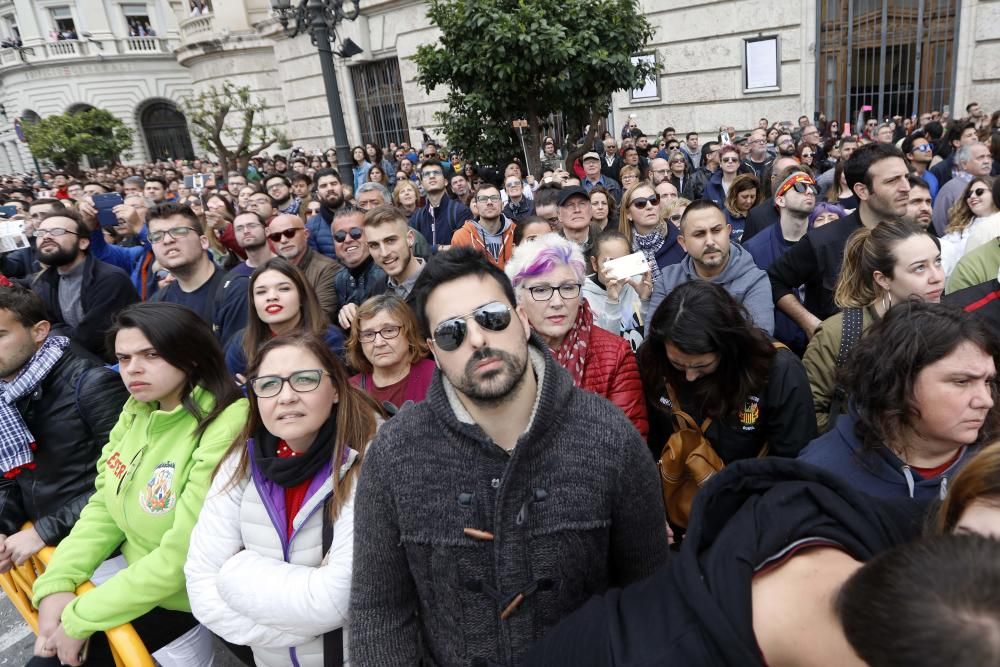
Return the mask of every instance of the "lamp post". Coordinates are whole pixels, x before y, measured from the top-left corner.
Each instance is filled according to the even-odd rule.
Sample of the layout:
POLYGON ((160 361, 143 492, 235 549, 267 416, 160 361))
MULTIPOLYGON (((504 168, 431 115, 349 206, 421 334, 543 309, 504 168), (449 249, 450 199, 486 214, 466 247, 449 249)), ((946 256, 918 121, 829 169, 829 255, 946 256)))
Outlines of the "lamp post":
POLYGON ((309 31, 312 43, 319 50, 322 75, 333 129, 338 166, 342 181, 353 184, 353 166, 334 65, 331 43, 336 39, 336 28, 343 19, 352 21, 358 16, 360 0, 351 0, 352 8, 344 10, 345 0, 299 0, 296 6, 292 6, 292 0, 271 0, 271 8, 289 38, 293 38, 303 32, 309 31))

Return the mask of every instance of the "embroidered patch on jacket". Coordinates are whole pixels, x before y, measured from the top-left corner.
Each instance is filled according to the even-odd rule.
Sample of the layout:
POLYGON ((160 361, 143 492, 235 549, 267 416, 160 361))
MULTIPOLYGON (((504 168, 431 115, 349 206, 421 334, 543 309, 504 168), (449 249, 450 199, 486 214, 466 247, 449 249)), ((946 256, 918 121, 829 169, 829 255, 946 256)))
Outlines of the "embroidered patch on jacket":
POLYGON ((740 414, 740 420, 743 426, 743 430, 753 430, 760 416, 759 397, 755 396, 750 396, 746 402, 740 414))
POLYGON ((154 515, 166 513, 173 509, 176 504, 176 495, 172 487, 175 470, 175 464, 171 462, 165 462, 156 467, 151 478, 139 496, 139 503, 143 510, 154 515))

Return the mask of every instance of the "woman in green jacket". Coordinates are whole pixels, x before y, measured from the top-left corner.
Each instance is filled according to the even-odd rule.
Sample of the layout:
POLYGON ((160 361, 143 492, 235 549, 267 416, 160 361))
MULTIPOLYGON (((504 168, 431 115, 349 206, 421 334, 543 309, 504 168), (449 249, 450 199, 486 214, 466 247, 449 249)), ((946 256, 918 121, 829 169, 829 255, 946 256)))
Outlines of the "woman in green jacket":
MULTIPOLYGON (((102 631, 131 622, 151 653, 198 628, 186 594, 184 567, 190 536, 217 464, 247 420, 248 406, 225 367, 222 351, 209 326, 187 307, 166 303, 142 303, 121 310, 108 334, 108 348, 113 349, 130 395, 99 459, 95 491, 70 534, 63 540, 44 573, 34 584, 33 602, 39 609, 39 636, 31 665, 79 665, 86 656, 88 665, 113 663, 102 631), (77 597, 74 592, 118 548, 127 565, 90 592, 77 597), (83 648, 93 634, 89 652, 83 648)), ((211 644, 206 651, 199 648, 183 658, 187 665, 210 664, 211 644)))
POLYGON ((809 379, 818 428, 821 433, 832 427, 835 418, 846 411, 846 398, 838 388, 836 377, 837 368, 843 366, 851 349, 861 335, 893 305, 912 298, 933 302, 940 302, 944 287, 944 274, 941 262, 940 241, 916 223, 900 220, 880 222, 874 229, 861 228, 850 236, 845 247, 841 271, 835 288, 834 299, 841 311, 823 322, 810 341, 803 359, 809 379))

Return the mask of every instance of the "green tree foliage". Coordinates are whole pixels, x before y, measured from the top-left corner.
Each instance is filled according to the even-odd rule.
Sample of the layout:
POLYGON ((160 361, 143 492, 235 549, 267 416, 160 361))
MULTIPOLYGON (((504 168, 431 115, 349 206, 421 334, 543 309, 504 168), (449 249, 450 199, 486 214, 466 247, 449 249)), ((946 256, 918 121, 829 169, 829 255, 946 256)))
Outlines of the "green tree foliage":
POLYGON ((89 109, 85 111, 49 116, 33 123, 24 123, 23 129, 33 155, 38 159, 48 161, 72 174, 78 174, 80 161, 85 156, 97 161, 116 162, 121 158, 130 156, 128 150, 133 146, 133 131, 123 122, 104 109, 89 109))
POLYGON ((251 157, 265 150, 272 145, 287 146, 287 136, 265 118, 266 107, 265 102, 252 98, 249 86, 238 87, 227 80, 220 88, 214 86, 198 95, 184 99, 185 113, 197 144, 204 150, 217 156, 224 174, 233 169, 245 173, 251 157))
POLYGON ((428 15, 442 33, 437 43, 420 46, 414 58, 418 66, 418 81, 428 92, 441 85, 449 85, 448 110, 437 116, 452 145, 462 148, 471 159, 497 164, 520 152, 520 143, 510 124, 514 119, 526 119, 530 125, 525 135, 532 172, 537 170, 540 133, 545 118, 560 111, 573 131, 590 123, 592 135, 599 120, 610 112, 612 92, 641 87, 646 77, 656 71, 657 65, 631 63, 631 56, 643 51, 655 32, 636 0, 430 0, 428 15))

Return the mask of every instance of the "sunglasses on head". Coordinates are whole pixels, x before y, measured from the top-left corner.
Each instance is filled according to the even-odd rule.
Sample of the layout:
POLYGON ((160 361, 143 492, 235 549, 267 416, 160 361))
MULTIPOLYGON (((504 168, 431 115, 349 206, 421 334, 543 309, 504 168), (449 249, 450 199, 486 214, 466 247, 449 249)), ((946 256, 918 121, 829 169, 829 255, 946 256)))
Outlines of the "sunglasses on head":
POLYGON ((363 234, 363 230, 358 227, 352 227, 346 232, 343 230, 339 230, 333 233, 333 237, 337 243, 343 243, 349 234, 352 239, 359 240, 363 234))
POLYGON ((508 306, 498 302, 490 302, 465 315, 452 318, 440 323, 434 330, 432 340, 439 349, 446 352, 454 351, 460 347, 468 332, 467 319, 474 319, 477 325, 484 329, 495 332, 503 331, 508 327, 511 321, 511 310, 508 306))
POLYGON ((635 198, 631 201, 631 205, 633 205, 640 209, 645 209, 648 203, 654 206, 658 205, 660 199, 659 195, 655 194, 648 197, 641 197, 635 198))
POLYGON ((282 238, 291 239, 299 232, 304 230, 300 228, 291 228, 278 232, 268 233, 267 238, 273 242, 279 242, 282 238))

